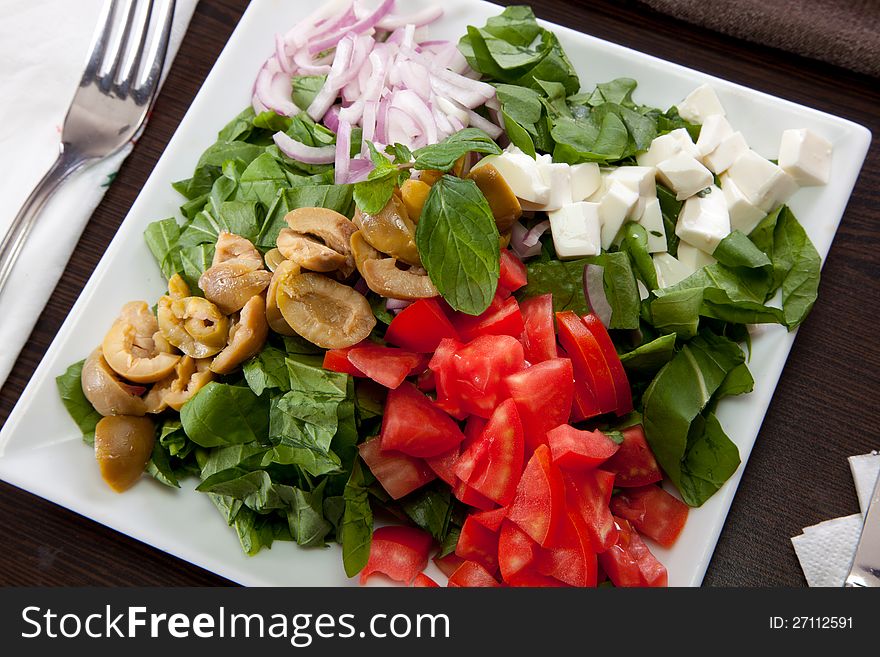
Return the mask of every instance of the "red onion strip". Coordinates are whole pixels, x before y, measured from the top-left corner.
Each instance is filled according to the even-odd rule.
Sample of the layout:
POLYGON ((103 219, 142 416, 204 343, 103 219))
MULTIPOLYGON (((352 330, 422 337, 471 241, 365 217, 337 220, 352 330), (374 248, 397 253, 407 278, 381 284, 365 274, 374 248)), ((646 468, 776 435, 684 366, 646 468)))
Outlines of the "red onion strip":
POLYGON ((612 309, 608 301, 604 286, 604 268, 598 265, 589 264, 584 267, 583 281, 584 291, 589 305, 591 309, 599 318, 605 327, 609 326, 612 313, 612 309))
POLYGON ((309 45, 309 52, 315 54, 324 50, 336 44, 342 36, 349 32, 360 34, 372 28, 390 12, 394 5, 395 0, 384 0, 373 12, 351 25, 345 26, 339 30, 324 37, 310 42, 309 45))
POLYGON ((335 162, 335 180, 337 184, 342 184, 342 181, 348 178, 350 159, 351 131, 352 124, 341 118, 340 119, 336 139, 335 162))
POLYGON ((435 5, 409 15, 397 15, 389 14, 375 25, 380 29, 391 31, 410 24, 420 27, 434 22, 443 16, 443 9, 435 5))
POLYGON ((273 135, 273 140, 280 150, 287 156, 297 161, 309 164, 326 164, 333 163, 335 159, 336 147, 331 145, 322 147, 312 147, 295 140, 285 133, 279 131, 273 135))

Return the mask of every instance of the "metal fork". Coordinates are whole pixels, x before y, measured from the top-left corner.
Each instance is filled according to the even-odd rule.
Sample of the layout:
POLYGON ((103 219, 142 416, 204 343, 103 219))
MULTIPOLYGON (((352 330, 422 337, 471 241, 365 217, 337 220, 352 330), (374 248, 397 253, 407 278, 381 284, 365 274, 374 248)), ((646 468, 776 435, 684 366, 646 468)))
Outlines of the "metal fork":
POLYGON ((82 78, 63 124, 59 156, 25 201, 0 244, 0 293, 9 277, 13 266, 41 210, 52 195, 73 172, 115 153, 136 136, 144 123, 155 98, 168 44, 176 0, 164 0, 163 6, 156 11, 153 0, 105 0, 82 78), (149 49, 145 54, 150 23, 155 26, 149 49))

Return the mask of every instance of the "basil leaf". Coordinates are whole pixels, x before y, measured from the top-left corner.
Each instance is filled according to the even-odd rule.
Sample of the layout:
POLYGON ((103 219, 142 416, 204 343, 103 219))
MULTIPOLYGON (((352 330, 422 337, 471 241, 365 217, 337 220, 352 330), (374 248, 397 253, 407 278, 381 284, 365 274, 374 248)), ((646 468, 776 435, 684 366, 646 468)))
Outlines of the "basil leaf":
POLYGON ((736 446, 725 433, 714 414, 709 413, 695 417, 688 439, 687 452, 682 462, 679 489, 685 502, 692 506, 700 506, 713 495, 736 470, 740 463, 740 456, 736 446))
POLYGON ((343 564, 347 576, 352 577, 361 571, 366 565, 369 557, 373 526, 373 516, 369 501, 369 495, 360 460, 356 460, 343 494, 345 505, 340 531, 343 555, 343 564))
POLYGON ((101 414, 97 412, 85 396, 81 384, 81 375, 85 361, 83 360, 69 366, 63 374, 56 377, 56 383, 63 405, 82 433, 84 442, 90 445, 94 444, 94 434, 96 425, 102 418, 101 414))
POLYGON ((256 396, 249 388, 215 382, 210 382, 181 408, 181 421, 188 437, 197 444, 203 447, 212 447, 263 440, 268 437, 269 419, 268 398, 256 396))
POLYGON ((453 506, 453 499, 449 487, 444 484, 425 487, 421 488, 402 499, 400 502, 404 512, 416 525, 428 532, 437 540, 442 542, 448 532, 453 506))
POLYGON ((608 328, 617 329, 634 329, 639 327, 639 310, 640 302, 637 286, 628 255, 622 252, 613 252, 590 258, 590 260, 604 266, 603 282, 607 299, 612 311, 608 328))
POLYGON ((413 167, 420 170, 437 170, 446 172, 452 169, 458 159, 470 152, 475 152, 489 154, 499 154, 503 151, 485 132, 477 128, 470 127, 453 134, 437 144, 432 144, 416 150, 413 154, 415 159, 413 167))
POLYGON ((146 466, 146 471, 158 481, 163 484, 173 488, 180 488, 179 482, 170 461, 170 456, 165 447, 157 440, 154 445, 151 457, 146 466))
POLYGON ((525 128, 509 116, 506 112, 502 111, 502 117, 506 133, 512 144, 534 159, 536 156, 535 146, 532 138, 525 128))
POLYGON ((500 268, 499 234, 487 201, 473 181, 445 175, 433 185, 425 203, 416 231, 415 240, 423 263, 432 281, 446 301, 455 309, 473 315, 478 315, 488 308, 497 287, 500 268))
MULTIPOLYGON (((700 506, 707 498, 705 485, 697 487, 694 480, 703 477, 710 482, 729 477, 732 462, 727 436, 714 430, 707 436, 705 432, 695 437, 691 435, 691 426, 731 371, 744 362, 744 356, 740 348, 731 341, 708 332, 704 332, 694 338, 668 363, 662 368, 645 392, 643 398, 643 423, 649 445, 662 468, 682 494, 684 501, 692 506, 700 506), (719 461, 715 464, 707 453, 709 445, 715 448, 719 461), (692 449, 697 450, 693 460, 687 460, 692 449)), ((734 470, 740 461, 737 454, 734 470)))
POLYGON ((324 488, 326 479, 311 492, 307 492, 297 488, 293 488, 293 498, 291 502, 291 508, 287 513, 290 532, 297 544, 308 547, 323 546, 325 542, 325 538, 333 528, 324 515, 324 488))

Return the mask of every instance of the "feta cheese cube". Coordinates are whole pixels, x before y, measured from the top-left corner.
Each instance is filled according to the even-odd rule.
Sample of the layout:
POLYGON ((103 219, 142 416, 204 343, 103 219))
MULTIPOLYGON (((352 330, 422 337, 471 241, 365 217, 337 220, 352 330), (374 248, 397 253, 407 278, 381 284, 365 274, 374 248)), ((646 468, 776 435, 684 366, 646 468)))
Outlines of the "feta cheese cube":
POLYGON ((655 166, 661 162, 673 157, 681 152, 685 152, 695 157, 700 156, 697 148, 686 129, 680 128, 655 138, 647 150, 636 155, 638 166, 655 166))
POLYGON ((635 205, 639 199, 638 193, 619 181, 608 180, 608 186, 599 203, 599 214, 601 222, 601 238, 602 248, 607 250, 613 243, 614 239, 635 205))
POLYGON ((721 186, 727 205, 729 215, 731 230, 738 230, 748 235, 766 215, 764 211, 752 204, 745 196, 733 180, 731 180, 729 174, 725 173, 720 176, 721 186))
POLYGON ((718 261, 715 258, 694 246, 683 241, 678 244, 677 258, 681 263, 695 271, 700 269, 705 266, 713 264, 718 261))
POLYGON ((690 93, 682 102, 677 105, 679 114, 682 118, 691 123, 703 124, 709 116, 716 115, 724 115, 725 112, 721 103, 712 87, 707 84, 703 84, 690 93))
POLYGON ((778 157, 779 167, 794 178, 797 183, 802 186, 812 186, 826 184, 830 177, 832 146, 827 139, 807 129, 791 129, 783 132, 778 157))
POLYGON ((619 181, 639 194, 639 199, 631 210, 627 218, 637 222, 643 211, 647 200, 656 197, 656 182, 655 177, 656 169, 652 167, 632 166, 622 166, 615 169, 608 174, 608 182, 619 181))
POLYGON ((557 254, 561 258, 570 258, 601 254, 601 226, 599 208, 599 203, 582 202, 568 204, 559 209, 548 213, 553 241, 557 254))
POLYGON ((542 181, 550 188, 549 198, 541 209, 548 211, 556 210, 572 202, 572 192, 570 166, 565 163, 547 163, 542 161, 537 164, 542 181))
POLYGON ((653 261, 658 281, 658 287, 663 288, 675 285, 695 272, 695 270, 667 253, 658 253, 653 255, 653 261))
POLYGON ((710 153, 703 156, 702 160, 706 167, 715 174, 719 175, 725 171, 741 156, 750 150, 744 137, 741 132, 735 132, 723 139, 715 149, 710 153))
POLYGON ((691 155, 683 152, 657 165, 657 177, 675 193, 678 200, 684 200, 711 185, 713 181, 712 173, 691 155))
POLYGON ((728 121, 723 115, 718 114, 709 116, 702 125, 699 137, 697 141, 696 145, 701 157, 707 155, 716 149, 720 145, 721 141, 733 134, 734 132, 728 121))
POLYGON ((601 175, 599 166, 595 163, 582 163, 570 166, 571 189, 572 201, 576 202, 581 201, 586 199, 597 191, 601 184, 601 175))
POLYGON ((478 162, 474 168, 492 164, 498 171, 516 196, 521 199, 539 206, 544 206, 550 199, 550 187, 544 183, 538 168, 538 162, 520 150, 514 147, 510 147, 500 154, 486 156, 478 162))
POLYGON ((750 150, 738 158, 728 170, 729 178, 742 192, 749 202, 766 212, 783 203, 797 190, 797 184, 792 177, 780 168, 754 151, 750 150))
POLYGON ((676 224, 676 235, 682 240, 708 253, 713 253, 719 242, 730 233, 730 224, 726 201, 722 191, 718 187, 712 186, 709 193, 704 196, 695 196, 685 201, 676 224))
POLYGON ((667 242, 665 228, 659 201, 656 197, 647 201, 640 218, 639 222, 645 229, 647 233, 647 238, 648 250, 650 253, 667 252, 667 242))

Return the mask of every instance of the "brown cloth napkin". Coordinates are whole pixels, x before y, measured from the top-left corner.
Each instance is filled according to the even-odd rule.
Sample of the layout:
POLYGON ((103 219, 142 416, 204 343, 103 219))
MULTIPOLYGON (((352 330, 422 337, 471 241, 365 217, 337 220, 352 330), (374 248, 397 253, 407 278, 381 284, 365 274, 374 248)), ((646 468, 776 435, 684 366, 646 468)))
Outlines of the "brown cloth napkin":
POLYGON ((746 40, 792 52, 880 78, 880 0, 639 0, 653 9, 691 23, 746 40))

